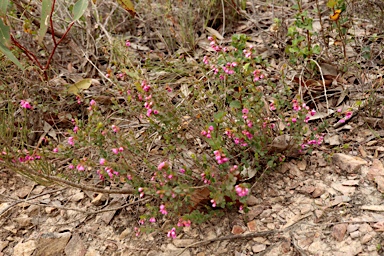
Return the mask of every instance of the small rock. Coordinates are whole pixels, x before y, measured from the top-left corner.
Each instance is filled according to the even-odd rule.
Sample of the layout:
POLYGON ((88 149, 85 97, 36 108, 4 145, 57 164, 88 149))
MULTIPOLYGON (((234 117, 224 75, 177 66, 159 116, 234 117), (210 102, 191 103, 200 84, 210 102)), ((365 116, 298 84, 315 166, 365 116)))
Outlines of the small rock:
POLYGON ((347 186, 358 186, 360 181, 358 180, 345 180, 347 181, 343 181, 342 184, 342 185, 347 186))
POLYGON ((358 231, 353 231, 355 232, 351 232, 350 235, 352 239, 354 239, 360 237, 360 232, 358 231))
POLYGON ((245 229, 241 226, 237 225, 234 225, 231 232, 232 232, 232 234, 236 235, 244 233, 245 229))
POLYGON ((64 252, 65 250, 66 255, 77 256, 83 256, 86 254, 87 250, 83 242, 78 234, 73 234, 70 240, 66 246, 64 252))
POLYGON ((195 255, 197 256, 205 256, 207 255, 203 252, 200 252, 195 255))
POLYGON ((249 222, 248 221, 247 226, 250 232, 256 232, 257 230, 257 225, 256 220, 253 220, 249 222))
POLYGON ((18 196, 20 198, 25 198, 31 191, 33 187, 34 186, 25 186, 21 188, 16 191, 16 196, 18 196))
POLYGON ((258 205, 260 206, 254 206, 249 208, 249 212, 245 215, 248 220, 250 221, 257 217, 258 216, 263 212, 264 208, 265 207, 258 205))
POLYGON ((301 160, 303 161, 299 161, 297 164, 297 165, 299 169, 299 170, 304 171, 306 169, 307 165, 307 164, 306 160, 301 160))
POLYGON ((71 201, 73 202, 77 202, 83 199, 84 199, 85 195, 84 192, 79 192, 75 194, 71 197, 71 201))
POLYGON ((175 246, 179 248, 183 248, 188 246, 196 242, 196 240, 192 239, 173 239, 173 241, 172 241, 175 246))
POLYGON ((300 212, 303 216, 304 215, 309 212, 313 210, 313 208, 311 204, 303 204, 301 208, 300 207, 300 212))
POLYGON ((9 242, 10 241, 0 241, 0 252, 3 251, 4 248, 8 246, 9 242))
POLYGON ((45 207, 45 211, 47 214, 51 214, 53 211, 57 209, 58 208, 52 207, 45 207))
POLYGON ((93 248, 88 248, 88 250, 86 254, 84 255, 87 256, 100 256, 100 254, 93 248))
POLYGON ((266 249, 266 245, 264 244, 258 244, 253 246, 252 245, 252 250, 254 253, 258 253, 265 250, 266 249))
POLYGON ((59 255, 62 253, 68 242, 71 236, 71 232, 65 232, 63 233, 46 233, 42 234, 38 242, 36 255, 52 256, 59 255))
POLYGON ((129 227, 127 228, 123 231, 122 232, 119 237, 121 240, 125 239, 128 235, 132 233, 132 228, 129 227))
POLYGON ((361 251, 362 253, 362 247, 359 241, 358 241, 355 240, 348 244, 347 244, 339 249, 339 252, 341 252, 340 256, 346 256, 344 255, 353 256, 358 255, 361 251))
POLYGON ((308 251, 315 255, 320 252, 324 253, 325 252, 329 249, 328 245, 324 242, 320 241, 322 240, 318 240, 314 242, 308 247, 308 251))
POLYGON ((100 193, 101 194, 99 194, 93 199, 91 203, 96 206, 100 206, 101 205, 106 201, 108 200, 108 195, 100 193))
POLYGON ((368 164, 366 163, 368 162, 361 158, 354 156, 347 155, 342 153, 338 153, 334 154, 332 159, 334 164, 336 165, 342 170, 348 173, 356 173, 362 166, 368 164))
POLYGON ((250 195, 247 200, 246 202, 249 207, 250 205, 250 207, 255 205, 259 203, 259 198, 258 200, 255 196, 251 195, 250 195))
POLYGON ((312 191, 312 196, 313 198, 317 198, 324 194, 325 192, 325 190, 323 186, 317 185, 316 186, 313 192, 312 191))
POLYGON ((29 240, 31 241, 24 242, 26 243, 20 242, 15 246, 13 251, 13 255, 28 256, 32 255, 32 254, 36 248, 36 242, 33 240, 29 240))
POLYGON ((360 240, 361 244, 365 244, 372 240, 372 239, 374 236, 372 234, 368 233, 369 234, 365 234, 360 240))
POLYGON ((365 223, 364 223, 360 225, 359 230, 361 233, 366 234, 364 233, 368 233, 372 231, 373 231, 373 229, 369 224, 365 223))
POLYGON ((349 195, 353 195, 356 189, 357 188, 353 187, 345 186, 340 183, 333 183, 332 182, 331 187, 334 189, 340 192, 344 195, 351 196, 349 195))
POLYGON ((260 214, 260 218, 265 218, 270 216, 272 212, 272 210, 271 209, 267 209, 265 210, 260 214))
POLYGON ((359 229, 360 225, 358 224, 349 224, 347 228, 347 232, 350 233, 351 233, 359 229))
POLYGON ((267 223, 267 228, 270 230, 274 230, 275 228, 275 224, 273 223, 267 223))
POLYGON ((315 214, 316 218, 320 219, 323 215, 324 213, 324 211, 320 210, 315 210, 315 214))
POLYGON ((347 224, 339 224, 334 226, 332 231, 332 235, 336 240, 340 242, 342 241, 347 230, 347 224))
POLYGON ((372 181, 374 181, 376 176, 384 176, 384 167, 381 161, 377 159, 375 159, 372 161, 372 165, 371 165, 367 174, 367 178, 372 181))
POLYGON ((32 225, 32 219, 31 217, 23 216, 22 217, 18 217, 14 219, 17 223, 19 228, 22 228, 27 227, 32 225))

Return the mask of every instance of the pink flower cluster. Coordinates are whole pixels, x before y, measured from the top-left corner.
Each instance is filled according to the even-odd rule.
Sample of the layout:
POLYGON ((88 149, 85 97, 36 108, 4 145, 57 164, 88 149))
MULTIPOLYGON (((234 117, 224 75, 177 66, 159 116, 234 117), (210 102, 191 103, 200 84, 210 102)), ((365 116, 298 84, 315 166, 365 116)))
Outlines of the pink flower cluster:
POLYGON ((90 106, 89 105, 88 110, 90 110, 90 111, 94 109, 96 106, 97 105, 95 100, 92 99, 89 104, 90 106))
POLYGON ((191 220, 187 220, 179 219, 177 226, 180 227, 190 227, 191 225, 191 220))
POLYGON ((19 157, 19 159, 18 159, 20 163, 21 163, 29 161, 37 160, 41 159, 41 157, 37 155, 35 156, 27 155, 24 157, 19 157))
POLYGON ((212 207, 216 207, 217 205, 216 206, 216 201, 213 199, 210 201, 212 205, 212 207))
POLYGON ((222 154, 219 150, 215 150, 214 152, 215 158, 218 163, 219 164, 223 164, 229 161, 229 160, 223 152, 222 154))
POLYGON ((237 66, 237 63, 235 62, 229 62, 224 66, 222 68, 223 70, 226 74, 231 75, 235 73, 236 72, 232 69, 230 69, 237 66))
POLYGON ((172 238, 174 238, 172 239, 176 238, 176 230, 174 227, 168 232, 167 237, 172 238))
POLYGON ((104 175, 106 171, 107 175, 111 178, 109 179, 113 179, 114 175, 117 176, 119 176, 119 172, 115 171, 111 168, 109 167, 105 167, 104 172, 100 170, 97 170, 96 172, 98 175, 100 179, 100 180, 104 180, 104 175))
POLYGON ((249 193, 249 189, 245 187, 239 186, 241 185, 236 185, 235 188, 235 190, 238 196, 241 197, 247 196, 249 193))
MULTIPOLYGON (((309 123, 308 122, 311 116, 313 116, 316 114, 316 110, 312 109, 312 110, 304 103, 300 105, 296 98, 292 102, 292 107, 294 111, 298 112, 302 110, 308 111, 307 112, 307 114, 304 120, 305 123, 309 123)), ((297 120, 296 118, 292 118, 291 122, 295 123, 297 120)))
POLYGON ((122 147, 118 147, 120 148, 113 148, 111 149, 114 154, 117 154, 124 151, 124 148, 122 147))
MULTIPOLYGON (((154 103, 150 100, 152 99, 152 95, 149 95, 145 97, 146 101, 144 104, 144 106, 147 110, 147 112, 146 114, 149 118, 152 114, 156 115, 160 112, 159 111, 155 109, 154 111, 153 106, 154 103)), ((149 84, 148 84, 146 80, 144 80, 141 85, 143 89, 145 92, 149 92, 151 88, 149 84)), ((140 94, 139 96, 139 100, 142 100, 142 96, 140 94)))
MULTIPOLYGON (((211 181, 207 179, 206 174, 204 173, 202 173, 201 176, 204 183, 205 184, 211 184, 211 181)), ((213 177, 215 175, 212 174, 211 176, 213 177)))
POLYGON ((222 47, 217 45, 215 39, 213 37, 209 36, 208 39, 210 41, 210 45, 216 52, 220 52, 222 49, 222 47))
POLYGON ((259 81, 259 80, 264 78, 264 75, 260 73, 262 72, 259 70, 254 70, 253 73, 254 78, 253 81, 259 81))
POLYGON ((315 137, 315 139, 310 140, 301 144, 301 148, 300 152, 305 149, 311 146, 312 145, 321 145, 324 139, 324 135, 322 134, 320 135, 316 134, 315 137))
POLYGON ((249 49, 245 49, 243 50, 243 54, 244 54, 246 58, 251 58, 252 56, 253 47, 251 46, 250 45, 249 49))
POLYGON ((30 109, 33 107, 31 105, 28 101, 22 100, 20 102, 21 107, 26 109, 30 109))
MULTIPOLYGON (((352 111, 349 111, 345 113, 345 117, 341 118, 338 122, 340 123, 344 123, 349 119, 352 117, 353 113, 352 111)), ((340 113, 341 111, 341 109, 336 110, 340 113)))
POLYGON ((168 213, 165 207, 166 206, 162 204, 161 206, 160 204, 160 213, 164 214, 162 215, 167 215, 168 213))
POLYGON ((111 127, 114 133, 115 132, 116 133, 120 131, 120 128, 118 126, 114 125, 111 126, 111 127))
POLYGON ((209 126, 206 132, 205 130, 201 131, 201 135, 206 137, 207 138, 211 138, 211 133, 214 129, 214 128, 213 126, 209 126))

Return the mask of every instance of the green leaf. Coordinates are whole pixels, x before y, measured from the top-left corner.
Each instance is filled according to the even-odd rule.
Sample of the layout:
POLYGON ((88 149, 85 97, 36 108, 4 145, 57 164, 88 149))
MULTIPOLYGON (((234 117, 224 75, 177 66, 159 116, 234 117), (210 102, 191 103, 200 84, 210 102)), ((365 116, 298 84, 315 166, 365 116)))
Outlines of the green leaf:
POLYGON ((10 50, 1 43, 0 44, 0 51, 10 60, 15 64, 21 69, 24 70, 23 66, 21 64, 18 60, 13 54, 10 50))
POLYGON ((232 108, 236 108, 237 109, 241 108, 241 105, 240 101, 233 100, 232 102, 231 100, 230 107, 232 108))
POLYGON ((222 118, 226 115, 226 112, 224 111, 220 111, 214 114, 214 119, 216 123, 222 122, 222 118))
POLYGON ((73 13, 74 19, 75 21, 79 19, 84 13, 86 9, 88 6, 88 0, 80 0, 78 1, 77 1, 73 8, 73 13))
POLYGON ((337 1, 335 0, 328 0, 327 5, 327 7, 332 8, 334 8, 337 3, 337 1))
POLYGON ((69 85, 68 92, 76 95, 81 91, 90 87, 92 83, 92 79, 90 78, 85 79, 81 80, 70 86, 69 85))
POLYGON ((4 24, 2 20, 0 18, 0 44, 3 44, 5 46, 9 46, 10 44, 10 28, 4 24))
POLYGON ((8 3, 9 5, 9 0, 1 0, 0 3, 0 16, 5 16, 7 11, 8 3))
POLYGON ((52 7, 52 1, 50 0, 43 0, 42 3, 42 8, 40 22, 40 27, 38 33, 38 42, 40 45, 46 33, 48 28, 50 15, 52 7))

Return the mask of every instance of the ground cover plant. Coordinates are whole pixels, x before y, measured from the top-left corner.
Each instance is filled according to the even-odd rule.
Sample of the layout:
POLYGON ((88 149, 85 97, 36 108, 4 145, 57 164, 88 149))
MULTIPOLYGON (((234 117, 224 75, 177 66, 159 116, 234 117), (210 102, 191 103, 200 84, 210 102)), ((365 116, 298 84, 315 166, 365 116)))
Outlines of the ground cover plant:
MULTIPOLYGON (((116 4, 111 7, 103 3, 80 1, 73 3, 68 0, 41 9, 43 20, 49 19, 50 35, 36 25, 31 18, 20 11, 32 12, 33 5, 11 0, 4 10, 1 28, 11 28, 10 36, 19 36, 18 42, 14 38, 12 52, 5 38, 0 45, 4 51, 2 71, 15 70, 11 62, 24 67, 28 79, 2 76, 1 135, 1 166, 24 175, 42 184, 59 183, 103 193, 126 193, 135 195, 145 206, 138 219, 135 235, 139 236, 143 232, 160 232, 159 226, 164 224, 163 233, 173 239, 183 227, 196 225, 214 216, 220 216, 226 211, 247 211, 247 199, 255 185, 288 159, 303 157, 322 145, 327 127, 325 117, 333 115, 339 125, 349 121, 357 110, 356 106, 340 106, 340 98, 326 92, 333 83, 342 83, 333 68, 325 74, 325 61, 339 61, 339 68, 345 72, 356 64, 348 54, 348 47, 359 40, 349 35, 349 24, 348 1, 316 1, 316 9, 310 9, 300 0, 288 8, 295 13, 295 21, 288 26, 284 19, 275 19, 269 31, 276 41, 276 53, 286 59, 278 69, 272 57, 261 53, 250 36, 242 33, 219 33, 220 28, 236 27, 242 15, 253 24, 256 13, 244 14, 245 10, 253 8, 242 1, 212 1, 212 5, 204 6, 200 1, 184 3, 144 1, 137 4, 137 10, 144 4, 152 8, 141 9, 143 14, 150 11, 156 14, 147 18, 153 24, 166 24, 159 30, 144 21, 139 11, 123 5, 134 15, 130 17, 116 4), (85 48, 64 60, 57 49, 67 36, 84 42, 85 48), (132 26, 130 36, 114 36, 112 30, 122 27, 119 15, 132 26), (71 20, 56 24, 52 21, 68 18, 68 13, 54 7, 60 4, 67 10, 76 10, 71 20), (55 39, 54 25, 64 29, 59 40, 55 39), (330 13, 327 25, 322 19, 323 12, 330 13), (81 63, 74 60, 79 53, 85 61, 81 63), (319 16, 318 29, 314 29, 314 18, 319 16), (328 40, 332 35, 336 39, 332 45, 328 40), (69 33, 72 26, 77 26, 77 31, 69 33), (165 10, 169 11, 165 16, 157 15, 165 10), (34 52, 34 46, 39 46, 41 51, 34 52), (15 17, 20 18, 24 24, 19 24, 15 17), (26 41, 29 46, 22 46, 20 42, 26 41), (146 34, 142 39, 134 34, 146 34), (194 12, 196 5, 202 7, 194 12), (289 80, 298 82, 294 86, 289 80)), ((377 50, 373 47, 362 52, 366 61, 377 61, 377 50)), ((268 47, 275 47, 270 41, 268 47)))

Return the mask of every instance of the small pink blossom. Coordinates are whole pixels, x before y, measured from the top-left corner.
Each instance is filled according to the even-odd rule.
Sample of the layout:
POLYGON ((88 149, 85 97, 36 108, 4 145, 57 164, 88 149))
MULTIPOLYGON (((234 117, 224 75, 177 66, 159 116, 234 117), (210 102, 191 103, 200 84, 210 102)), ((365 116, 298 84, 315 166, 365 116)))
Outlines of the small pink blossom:
POLYGON ((78 163, 77 167, 76 167, 78 171, 84 171, 85 169, 83 165, 79 164, 78 163))
POLYGON ((69 145, 74 146, 74 138, 73 137, 69 137, 68 140, 68 144, 71 144, 69 145))
POLYGON ((69 164, 68 168, 70 169, 74 169, 74 165, 73 164, 69 164))
POLYGON ((127 39, 125 43, 126 47, 130 47, 131 46, 131 42, 128 40, 127 39))
POLYGON ((104 165, 106 161, 104 158, 101 158, 99 161, 100 165, 104 165))
POLYGON ((160 213, 164 214, 162 215, 167 215, 168 212, 166 211, 165 207, 166 206, 162 204, 161 206, 160 204, 160 213))
POLYGON ((152 216, 149 220, 149 222, 154 223, 156 222, 156 219, 153 217, 152 216))
POLYGON ((115 125, 110 126, 112 127, 113 132, 117 133, 118 132, 120 131, 120 128, 115 125))
POLYGON ((55 153, 57 153, 59 151, 58 148, 54 148, 53 151, 55 153))
POLYGON ((178 171, 183 174, 185 173, 185 169, 182 168, 178 171))
POLYGON ((120 151, 116 148, 112 148, 112 152, 115 154, 118 154, 119 152, 120 151))
POLYGON ((166 162, 161 162, 158 166, 158 170, 162 170, 163 168, 167 168, 168 167, 168 163, 166 162))
POLYGON ((177 229, 173 228, 168 232, 167 237, 175 239, 173 238, 176 238, 176 230, 177 229))
POLYGON ((33 108, 32 107, 31 104, 27 101, 23 100, 21 100, 20 104, 22 108, 29 109, 33 108))
POLYGON ((76 133, 78 132, 79 128, 80 127, 76 126, 73 128, 73 132, 76 133))

